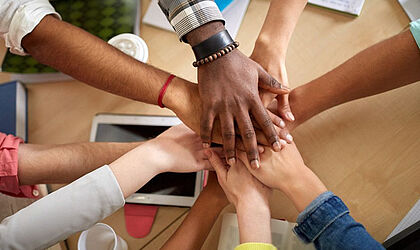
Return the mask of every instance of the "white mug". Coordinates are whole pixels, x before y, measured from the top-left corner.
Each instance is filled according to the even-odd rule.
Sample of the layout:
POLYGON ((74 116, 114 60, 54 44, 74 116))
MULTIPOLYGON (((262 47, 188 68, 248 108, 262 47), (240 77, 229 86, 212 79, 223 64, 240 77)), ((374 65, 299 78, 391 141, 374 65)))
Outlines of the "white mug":
POLYGON ((128 33, 123 33, 125 34, 120 34, 112 38, 108 41, 109 44, 115 47, 126 54, 132 57, 141 62, 146 63, 148 59, 148 48, 144 40, 138 36, 134 34, 128 33))
POLYGON ((119 236, 115 232, 108 224, 98 223, 93 226, 87 230, 83 231, 80 236, 78 242, 78 250, 127 250, 128 246, 126 242, 119 236))

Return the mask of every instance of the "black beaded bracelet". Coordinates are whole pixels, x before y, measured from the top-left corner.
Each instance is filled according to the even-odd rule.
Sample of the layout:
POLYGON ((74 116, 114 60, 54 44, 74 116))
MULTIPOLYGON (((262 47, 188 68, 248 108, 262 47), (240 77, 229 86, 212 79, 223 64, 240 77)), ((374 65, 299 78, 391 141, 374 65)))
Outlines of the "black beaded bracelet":
POLYGON ((197 67, 213 61, 229 53, 235 49, 239 46, 239 42, 236 41, 232 43, 221 49, 215 53, 199 60, 195 61, 192 65, 195 67, 197 67))

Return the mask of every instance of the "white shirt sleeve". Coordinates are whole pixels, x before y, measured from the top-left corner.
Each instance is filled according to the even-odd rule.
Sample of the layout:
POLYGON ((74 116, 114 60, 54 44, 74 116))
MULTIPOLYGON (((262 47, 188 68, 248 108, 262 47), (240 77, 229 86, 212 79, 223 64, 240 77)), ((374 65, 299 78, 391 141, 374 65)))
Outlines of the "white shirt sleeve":
POLYGON ((61 19, 61 17, 54 9, 51 5, 48 0, 0 0, 0 35, 5 41, 6 45, 10 50, 13 53, 20 55, 27 55, 21 45, 21 41, 27 34, 31 33, 34 29, 45 16, 51 14, 55 15, 57 18, 61 19))
POLYGON ((123 206, 125 202, 123 194, 115 177, 109 166, 106 165, 82 177, 68 185, 56 191, 37 201, 13 215, 4 219, 0 225, 0 249, 44 249, 55 244, 60 241, 65 239, 72 234, 89 228, 97 222, 110 215, 123 206))

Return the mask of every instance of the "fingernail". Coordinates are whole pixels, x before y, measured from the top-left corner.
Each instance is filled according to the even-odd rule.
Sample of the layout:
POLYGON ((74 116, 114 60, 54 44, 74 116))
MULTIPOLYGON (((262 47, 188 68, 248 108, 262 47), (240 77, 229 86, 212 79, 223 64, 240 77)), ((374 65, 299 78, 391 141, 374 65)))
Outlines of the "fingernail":
POLYGON ((290 120, 294 121, 295 119, 294 115, 290 112, 287 112, 286 115, 290 120))
POLYGON ((280 140, 280 144, 284 146, 288 144, 287 143, 285 140, 281 139, 280 140))
POLYGON ((253 160, 252 162, 251 160, 251 165, 253 169, 258 169, 260 167, 259 162, 258 160, 253 160))
POLYGON ((281 149, 280 143, 276 141, 276 142, 273 143, 273 147, 274 151, 279 152, 281 149))
POLYGON ((233 157, 228 159, 228 163, 231 167, 232 166, 236 163, 236 159, 233 157))
POLYGON ((207 149, 208 148, 210 147, 210 144, 208 143, 203 143, 203 148, 207 149))
POLYGON ((258 146, 258 150, 261 155, 265 150, 264 147, 260 146, 258 146))
POLYGON ((212 151, 210 149, 206 149, 205 151, 204 149, 204 153, 208 159, 209 158, 210 158, 212 154, 212 151))
POLYGON ((284 128, 286 126, 284 121, 282 119, 279 124, 281 128, 284 128))
POLYGON ((292 143, 293 139, 292 135, 288 134, 287 133, 286 138, 290 143, 291 141, 292 143))

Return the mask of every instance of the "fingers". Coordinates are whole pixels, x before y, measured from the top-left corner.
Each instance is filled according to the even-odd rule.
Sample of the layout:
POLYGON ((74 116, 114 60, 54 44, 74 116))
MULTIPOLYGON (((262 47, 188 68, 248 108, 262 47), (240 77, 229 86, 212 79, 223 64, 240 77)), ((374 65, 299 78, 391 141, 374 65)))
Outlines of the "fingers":
POLYGON ((252 113, 259 126, 263 132, 267 140, 272 147, 274 151, 280 151, 281 147, 279 142, 279 138, 272 122, 271 118, 264 107, 261 102, 258 102, 256 106, 255 104, 252 110, 252 113))
POLYGON ((203 147, 205 148, 209 148, 211 143, 211 139, 213 127, 215 116, 213 112, 209 110, 206 110, 206 112, 202 112, 201 118, 200 121, 201 124, 200 129, 200 135, 203 143, 203 147))
POLYGON ((287 143, 283 143, 284 141, 290 144, 291 143, 293 142, 293 137, 289 132, 287 129, 282 129, 279 133, 280 138, 282 138, 283 142, 280 142, 284 145, 283 146, 287 143))
POLYGON ((259 67, 259 87, 267 90, 273 93, 280 95, 288 94, 291 90, 286 86, 285 86, 280 83, 263 69, 262 67, 259 67))
POLYGON ((281 128, 285 128, 286 125, 284 121, 278 116, 267 109, 268 110, 266 110, 271 119, 273 123, 274 124, 279 127, 281 128))
POLYGON ((219 179, 219 180, 223 180, 222 181, 221 185, 224 185, 226 181, 227 174, 227 170, 225 167, 225 166, 219 156, 212 151, 212 149, 208 148, 210 149, 205 149, 205 153, 209 161, 213 168, 216 172, 219 179))
POLYGON ((290 121, 295 121, 295 118, 292 112, 291 111, 288 98, 289 98, 289 95, 287 94, 285 95, 280 95, 276 97, 277 101, 277 108, 280 116, 290 121))
POLYGON ((242 110, 241 109, 240 114, 237 115, 236 119, 240 132, 245 149, 247 153, 248 159, 252 167, 256 169, 260 167, 259 161, 259 157, 256 139, 255 131, 252 123, 248 113, 246 110, 242 110))
POLYGON ((228 113, 224 113, 219 115, 221 126, 223 145, 226 160, 230 166, 234 166, 232 165, 235 164, 236 160, 235 149, 235 137, 236 139, 235 132, 233 116, 228 113))

